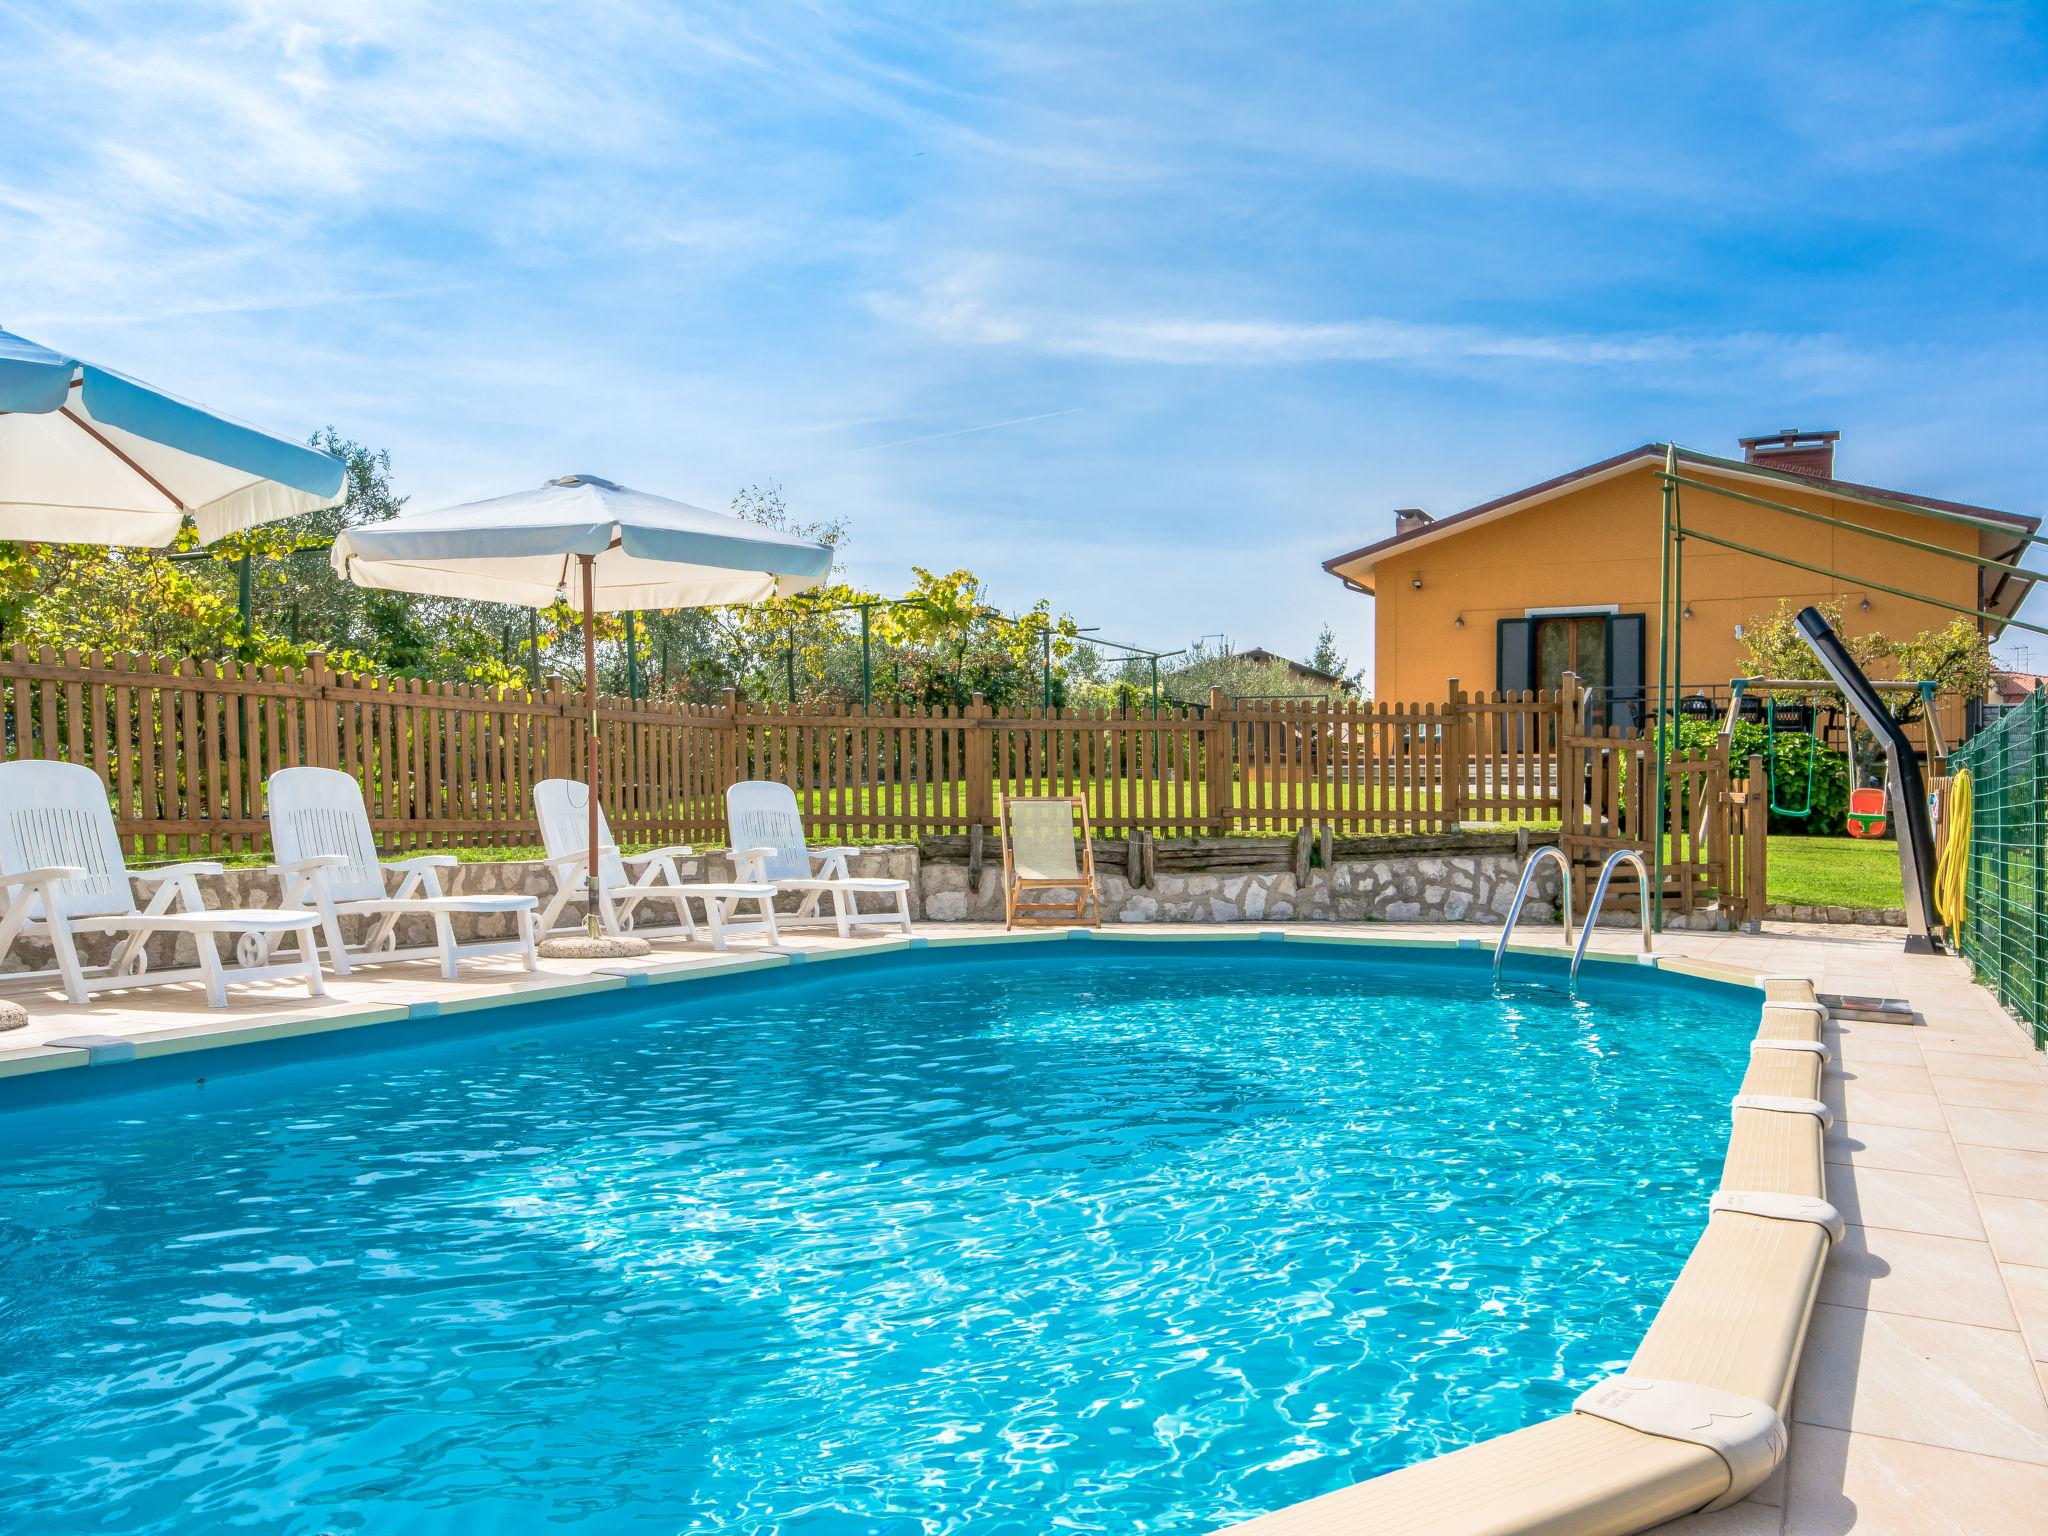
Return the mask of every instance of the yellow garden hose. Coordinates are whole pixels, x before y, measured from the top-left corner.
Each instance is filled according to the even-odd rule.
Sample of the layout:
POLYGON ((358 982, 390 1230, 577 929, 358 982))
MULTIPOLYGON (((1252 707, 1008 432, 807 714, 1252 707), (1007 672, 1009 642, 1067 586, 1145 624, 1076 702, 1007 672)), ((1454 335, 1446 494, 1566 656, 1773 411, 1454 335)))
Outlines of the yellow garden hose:
POLYGON ((1942 923, 1952 936, 1960 932, 1966 913, 1965 881, 1972 821, 1972 780, 1967 770, 1958 770, 1949 782, 1943 816, 1943 833, 1935 877, 1935 904, 1942 923))

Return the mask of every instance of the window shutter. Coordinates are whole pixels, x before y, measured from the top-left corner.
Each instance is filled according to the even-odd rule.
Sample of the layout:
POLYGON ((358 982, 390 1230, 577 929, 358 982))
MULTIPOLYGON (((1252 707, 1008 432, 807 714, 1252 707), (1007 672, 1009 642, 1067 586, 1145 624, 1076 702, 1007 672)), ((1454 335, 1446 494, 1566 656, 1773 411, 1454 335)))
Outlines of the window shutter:
POLYGON ((1508 618, 1498 621, 1497 638, 1497 688, 1503 692, 1519 692, 1531 689, 1531 662, 1532 622, 1525 618, 1508 618))
POLYGON ((1641 727, 1645 714, 1645 681, 1644 674, 1645 616, 1640 614, 1615 615, 1609 622, 1610 723, 1628 729, 1641 727))

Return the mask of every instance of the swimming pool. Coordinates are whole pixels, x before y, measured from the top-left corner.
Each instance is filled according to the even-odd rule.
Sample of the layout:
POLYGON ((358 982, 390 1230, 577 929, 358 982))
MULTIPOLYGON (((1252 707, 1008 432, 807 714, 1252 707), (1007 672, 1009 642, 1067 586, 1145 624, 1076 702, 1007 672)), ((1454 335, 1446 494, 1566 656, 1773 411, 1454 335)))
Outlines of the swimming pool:
POLYGON ((0 1087, 0 1506, 46 1530, 505 1530, 882 1532, 1209 1529, 1552 1414, 1626 1360, 1700 1230, 1756 1014, 1755 993, 1603 965, 1584 1002, 1530 983, 1492 997, 1483 953, 1291 943, 1055 943, 899 954, 357 1032, 349 1040, 232 1048, 0 1087))

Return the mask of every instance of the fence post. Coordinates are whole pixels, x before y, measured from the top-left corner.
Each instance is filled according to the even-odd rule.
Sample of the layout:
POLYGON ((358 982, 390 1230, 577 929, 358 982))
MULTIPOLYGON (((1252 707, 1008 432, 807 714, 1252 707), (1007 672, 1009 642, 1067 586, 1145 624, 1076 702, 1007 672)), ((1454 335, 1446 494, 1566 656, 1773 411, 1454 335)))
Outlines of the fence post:
POLYGON ((546 678, 542 702, 545 710, 547 751, 546 769, 550 777, 579 777, 579 771, 572 753, 573 746, 570 713, 562 678, 551 675, 546 678))
POLYGON ((961 742, 961 771, 967 780, 967 830, 972 837, 974 827, 993 827, 995 823, 995 755, 991 750, 991 738, 982 723, 989 718, 989 700, 976 693, 960 723, 964 738, 961 742))
POLYGON ((303 674, 307 715, 307 760, 312 766, 339 767, 338 748, 337 704, 332 691, 333 676, 324 652, 316 650, 309 653, 307 665, 303 674))
POLYGON ((721 703, 723 717, 718 726, 720 747, 719 755, 721 815, 724 791, 742 780, 744 772, 744 739, 742 722, 743 702, 736 689, 724 688, 721 703))
POLYGON ((2028 754, 2028 823, 2025 827, 2025 841, 2034 873, 2033 910, 2028 913, 2032 954, 2028 954, 2028 979, 2032 993, 2028 999, 2028 1024, 2034 1028, 2034 1049, 2039 1052, 2048 1033, 2048 955, 2041 924, 2048 909, 2048 868, 2044 868, 2043 852, 2048 852, 2048 827, 2042 826, 2042 767, 2048 758, 2048 718, 2040 709, 2040 698, 2036 698, 2030 729, 2032 753, 2028 754))
POLYGON ((962 728, 965 733, 963 763, 965 780, 966 820, 970 835, 975 828, 995 826, 995 814, 991 732, 981 724, 990 718, 991 711, 983 695, 977 692, 972 697, 962 728))
POLYGON ((1768 855, 1767 843, 1770 794, 1766 768, 1761 755, 1752 755, 1749 762, 1744 821, 1743 876, 1745 919, 1759 925, 1764 919, 1768 905, 1767 875, 1768 855))
POLYGON ((1462 822, 1472 769, 1467 741, 1467 697, 1456 677, 1448 680, 1448 701, 1443 729, 1441 804, 1442 822, 1445 830, 1455 832, 1462 822))
POLYGON ((1211 687, 1208 709, 1203 719, 1204 741, 1205 794, 1208 830, 1216 836, 1229 835, 1233 820, 1233 794, 1231 722, 1225 718, 1225 694, 1221 687, 1211 687))

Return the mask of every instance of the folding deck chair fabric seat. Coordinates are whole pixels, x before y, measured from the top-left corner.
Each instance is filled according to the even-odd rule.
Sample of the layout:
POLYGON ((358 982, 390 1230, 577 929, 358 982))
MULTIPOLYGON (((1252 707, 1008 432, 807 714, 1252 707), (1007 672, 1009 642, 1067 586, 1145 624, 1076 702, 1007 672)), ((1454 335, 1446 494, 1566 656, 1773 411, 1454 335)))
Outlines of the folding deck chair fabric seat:
POLYGON ((49 941, 65 994, 81 1005, 97 990, 201 980, 210 1006, 226 1006, 228 986, 287 976, 304 980, 311 996, 326 995, 313 935, 319 918, 313 913, 258 909, 207 909, 196 877, 224 872, 220 863, 197 861, 132 873, 127 867, 105 786, 91 767, 56 761, 14 761, 0 765, 0 957, 23 935, 40 935, 49 941), (187 968, 151 971, 146 946, 157 932, 188 935, 197 951, 197 965, 187 968), (89 975, 77 952, 76 936, 83 933, 125 934, 109 965, 89 975), (235 966, 223 965, 214 943, 220 934, 238 934, 235 966), (298 959, 272 962, 273 946, 296 936, 298 959), (147 908, 137 908, 132 881, 154 888, 147 908))
MULTIPOLYGON (((670 908, 684 937, 696 938, 696 925, 689 903, 701 900, 712 947, 723 952, 728 934, 759 932, 772 944, 778 939, 773 886, 757 882, 684 882, 676 867, 676 859, 693 857, 691 846, 677 845, 625 856, 615 846, 601 806, 598 813, 599 920, 604 932, 616 936, 635 929, 642 905, 670 908), (741 922, 735 915, 743 905, 752 905, 760 915, 741 922)), ((587 898, 589 790, 580 780, 550 779, 537 783, 534 793, 546 858, 557 887, 541 917, 542 930, 552 930, 568 903, 587 898)))
POLYGON ((453 855, 431 854, 380 862, 361 787, 348 773, 322 767, 297 767, 278 771, 267 782, 267 810, 285 907, 315 910, 324 932, 329 959, 338 975, 349 976, 352 964, 438 957, 443 977, 455 979, 462 959, 502 953, 520 954, 528 971, 537 970, 534 937, 535 897, 522 894, 447 896, 440 889, 438 870, 458 866, 453 855), (452 919, 457 916, 509 915, 515 920, 512 938, 456 942, 452 919), (397 923, 410 914, 431 918, 436 938, 432 945, 401 950, 397 941, 397 923), (353 950, 346 946, 340 919, 351 915, 376 919, 368 938, 353 950), (399 876, 396 890, 387 889, 387 870, 399 876))
POLYGON ((1081 922, 1099 928, 1101 921, 1087 802, 1079 797, 1008 797, 1003 801, 1001 823, 1006 926, 1054 926, 1081 922), (1072 892, 1065 900, 1032 897, 1031 892, 1072 892))
POLYGON ((834 926, 843 939, 857 926, 884 926, 912 933, 907 879, 851 876, 847 862, 857 851, 850 848, 808 849, 802 820, 792 788, 770 780, 735 783, 725 791, 733 857, 743 879, 768 882, 776 891, 801 895, 798 911, 782 916, 784 926, 834 926), (860 912, 857 898, 863 894, 890 900, 890 907, 880 911, 860 912), (829 916, 819 914, 820 901, 829 894, 833 909, 829 916))

